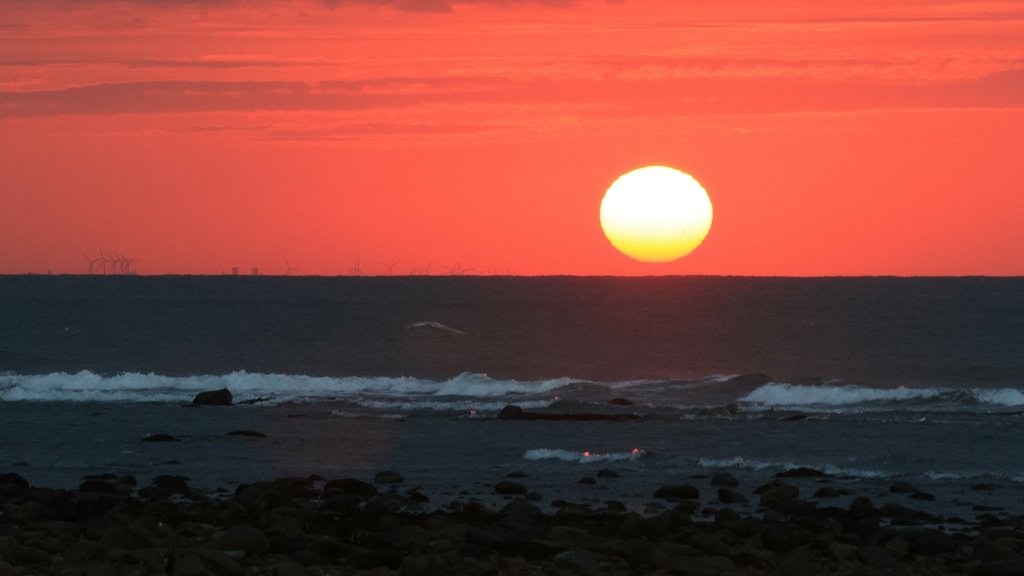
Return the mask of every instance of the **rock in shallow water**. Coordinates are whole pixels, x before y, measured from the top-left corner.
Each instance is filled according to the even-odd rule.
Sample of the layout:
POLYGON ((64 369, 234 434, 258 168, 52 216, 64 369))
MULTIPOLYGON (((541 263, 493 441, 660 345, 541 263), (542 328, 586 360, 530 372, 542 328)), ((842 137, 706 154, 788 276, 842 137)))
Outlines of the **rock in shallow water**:
POLYGON ((732 474, 725 472, 720 472, 713 474, 710 480, 710 485, 715 486, 736 487, 739 483, 737 479, 732 474))
POLYGON ((141 440, 147 442, 178 442, 181 440, 169 434, 161 433, 148 435, 141 440))
POLYGON ((227 433, 227 435, 232 436, 240 436, 256 438, 264 438, 267 436, 261 432, 250 430, 233 430, 227 433))
POLYGON ((196 394, 192 402, 193 405, 224 406, 228 406, 232 404, 233 397, 230 391, 226 387, 218 390, 204 391, 196 394))
POLYGON ((404 482, 404 477, 396 471, 390 470, 386 470, 377 473, 374 478, 374 484, 399 484, 404 482))
POLYGON ((776 474, 775 477, 780 478, 823 478, 829 475, 821 470, 804 467, 799 467, 797 468, 789 469, 776 474))
POLYGON ((918 488, 905 481, 896 481, 890 485, 889 490, 891 493, 904 494, 915 494, 921 492, 918 488))

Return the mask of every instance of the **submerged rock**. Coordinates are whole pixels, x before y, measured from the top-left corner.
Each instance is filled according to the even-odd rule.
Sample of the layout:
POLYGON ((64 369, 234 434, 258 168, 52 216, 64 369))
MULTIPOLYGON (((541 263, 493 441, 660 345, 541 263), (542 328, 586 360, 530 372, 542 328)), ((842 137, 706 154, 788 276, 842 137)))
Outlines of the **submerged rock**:
POLYGON ((404 482, 404 477, 396 471, 390 470, 386 470, 377 473, 374 478, 374 484, 399 484, 404 482))

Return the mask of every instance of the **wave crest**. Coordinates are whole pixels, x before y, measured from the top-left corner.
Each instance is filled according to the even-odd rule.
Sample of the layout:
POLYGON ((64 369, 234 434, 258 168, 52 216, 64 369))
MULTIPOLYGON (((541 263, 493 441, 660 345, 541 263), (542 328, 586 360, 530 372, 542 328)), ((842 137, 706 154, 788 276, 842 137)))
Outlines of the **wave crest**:
POLYGON ((626 461, 633 461, 649 454, 640 448, 634 448, 628 452, 606 453, 599 453, 588 451, 577 452, 559 449, 533 449, 525 451, 523 458, 527 460, 557 460, 582 464, 603 462, 626 461))
POLYGON ((0 401, 165 402, 188 402, 200 391, 224 388, 231 390, 237 400, 259 398, 271 403, 336 400, 347 401, 391 400, 399 402, 429 401, 442 404, 446 397, 471 403, 476 398, 493 401, 505 396, 541 400, 549 397, 551 392, 573 382, 568 379, 533 381, 499 380, 480 374, 462 374, 450 380, 438 381, 406 377, 322 377, 299 375, 265 374, 240 371, 222 375, 203 375, 176 377, 153 374, 125 373, 113 376, 103 376, 87 371, 75 373, 55 373, 40 375, 9 374, 0 376, 0 401))
POLYGON ((989 411, 1024 407, 1024 392, 1016 389, 913 388, 909 387, 877 388, 853 385, 798 385, 772 382, 759 387, 737 401, 742 409, 750 411, 782 409, 828 412, 851 412, 896 410, 952 412, 976 410, 989 411))

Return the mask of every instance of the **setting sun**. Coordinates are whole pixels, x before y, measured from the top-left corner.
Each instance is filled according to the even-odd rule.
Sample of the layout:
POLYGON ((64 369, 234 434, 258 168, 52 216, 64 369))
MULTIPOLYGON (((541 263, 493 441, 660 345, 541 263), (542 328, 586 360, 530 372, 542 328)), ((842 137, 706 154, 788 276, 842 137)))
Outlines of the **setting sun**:
POLYGON ((600 218, 602 228, 607 238, 617 250, 636 260, 646 262, 670 262, 687 255, 700 245, 710 230, 712 219, 712 205, 704 188, 691 176, 673 168, 662 166, 647 166, 624 174, 609 187, 601 203, 600 218))

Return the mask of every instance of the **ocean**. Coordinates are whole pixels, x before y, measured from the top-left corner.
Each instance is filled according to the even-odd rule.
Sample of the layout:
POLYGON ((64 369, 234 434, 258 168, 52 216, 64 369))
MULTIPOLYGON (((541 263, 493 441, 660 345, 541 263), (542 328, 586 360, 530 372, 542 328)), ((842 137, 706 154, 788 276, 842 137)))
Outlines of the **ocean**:
POLYGON ((547 503, 561 499, 595 504, 615 499, 640 512, 657 510, 652 492, 663 484, 690 483, 711 503, 710 474, 728 471, 747 493, 778 474, 806 466, 827 475, 795 478, 806 498, 825 485, 837 489, 836 506, 856 494, 907 504, 888 489, 896 481, 910 482, 924 494, 913 506, 958 517, 1021 514, 1024 496, 1024 278, 467 277, 154 277, 98 276, 0 276, 0 472, 16 472, 39 486, 76 487, 83 476, 108 472, 135 475, 142 485, 161 473, 187 476, 191 485, 215 494, 248 482, 298 475, 370 479, 380 470, 397 470, 437 505, 471 497, 495 500, 493 485, 513 475, 547 503), (236 404, 229 407, 191 407, 196 392, 229 388, 236 404), (496 419, 508 404, 547 419, 496 419), (144 442, 152 434, 171 434, 177 442, 144 442))

